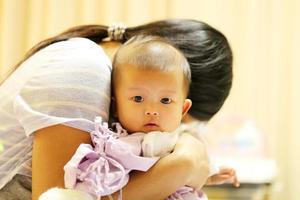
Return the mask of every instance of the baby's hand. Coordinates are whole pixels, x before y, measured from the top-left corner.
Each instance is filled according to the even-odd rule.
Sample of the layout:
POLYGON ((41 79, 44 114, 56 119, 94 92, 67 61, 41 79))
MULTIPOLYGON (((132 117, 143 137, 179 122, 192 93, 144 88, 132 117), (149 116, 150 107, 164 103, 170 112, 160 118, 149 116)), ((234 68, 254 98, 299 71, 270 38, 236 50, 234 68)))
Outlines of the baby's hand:
POLYGON ((239 187, 240 184, 236 175, 236 173, 234 169, 229 167, 222 166, 217 174, 214 175, 209 177, 207 180, 206 185, 218 185, 226 183, 232 183, 235 187, 239 187))

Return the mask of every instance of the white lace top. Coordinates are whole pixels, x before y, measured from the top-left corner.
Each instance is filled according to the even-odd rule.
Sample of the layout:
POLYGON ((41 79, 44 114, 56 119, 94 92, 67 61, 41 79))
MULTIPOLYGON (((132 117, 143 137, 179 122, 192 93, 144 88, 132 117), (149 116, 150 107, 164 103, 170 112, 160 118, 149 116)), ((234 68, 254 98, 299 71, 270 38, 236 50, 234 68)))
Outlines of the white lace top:
POLYGON ((80 38, 72 38, 72 39, 52 44, 41 50, 25 61, 0 87, 0 190, 16 173, 31 176, 32 133, 37 130, 46 127, 57 124, 63 124, 90 132, 94 128, 92 122, 96 116, 102 116, 104 120, 108 119, 110 96, 110 91, 111 63, 101 47, 88 39, 80 38))

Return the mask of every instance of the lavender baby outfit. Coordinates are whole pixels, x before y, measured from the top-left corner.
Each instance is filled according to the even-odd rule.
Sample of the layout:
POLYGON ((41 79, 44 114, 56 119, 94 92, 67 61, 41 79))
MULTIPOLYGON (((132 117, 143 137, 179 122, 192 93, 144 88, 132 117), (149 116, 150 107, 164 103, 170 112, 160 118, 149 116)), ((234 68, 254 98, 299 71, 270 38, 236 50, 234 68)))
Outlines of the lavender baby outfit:
MULTIPOLYGON (((95 123, 95 130, 91 132, 91 138, 94 145, 84 144, 80 145, 72 158, 64 167, 65 173, 65 187, 71 189, 76 189, 84 191, 92 195, 97 199, 121 190, 128 182, 129 178, 129 174, 132 170, 147 171, 159 160, 160 156, 166 155, 172 151, 175 145, 180 132, 179 130, 172 133, 151 132, 147 134, 143 133, 135 133, 128 135, 126 131, 118 123, 114 124, 113 131, 108 128, 108 123, 102 122, 102 118, 96 118, 95 123)), ((192 187, 184 186, 168 197, 167 200, 174 200, 178 199, 191 200, 207 200, 206 195, 201 192, 195 191, 192 187)))

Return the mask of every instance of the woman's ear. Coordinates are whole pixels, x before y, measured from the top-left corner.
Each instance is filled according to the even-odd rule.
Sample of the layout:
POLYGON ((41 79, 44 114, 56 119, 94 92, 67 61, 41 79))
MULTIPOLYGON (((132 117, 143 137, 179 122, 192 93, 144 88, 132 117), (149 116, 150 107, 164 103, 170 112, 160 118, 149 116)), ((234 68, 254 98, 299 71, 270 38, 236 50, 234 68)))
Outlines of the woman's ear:
POLYGON ((188 112, 192 105, 192 101, 189 99, 185 99, 183 106, 182 113, 182 117, 188 112))

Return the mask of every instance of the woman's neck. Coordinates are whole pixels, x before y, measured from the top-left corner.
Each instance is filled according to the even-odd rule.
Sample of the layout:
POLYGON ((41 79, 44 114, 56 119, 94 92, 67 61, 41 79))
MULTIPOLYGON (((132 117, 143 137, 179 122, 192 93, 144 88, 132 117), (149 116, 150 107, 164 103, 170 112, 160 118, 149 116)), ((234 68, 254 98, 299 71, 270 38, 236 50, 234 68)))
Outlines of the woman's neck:
POLYGON ((103 41, 99 44, 103 49, 104 51, 110 59, 112 61, 114 56, 116 52, 122 44, 118 42, 110 41, 103 41))

